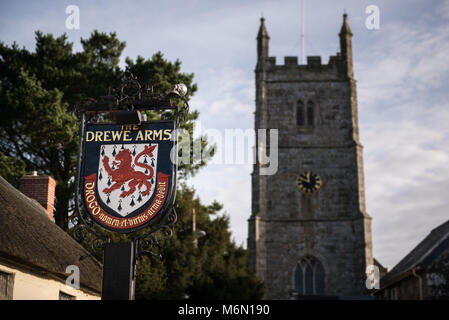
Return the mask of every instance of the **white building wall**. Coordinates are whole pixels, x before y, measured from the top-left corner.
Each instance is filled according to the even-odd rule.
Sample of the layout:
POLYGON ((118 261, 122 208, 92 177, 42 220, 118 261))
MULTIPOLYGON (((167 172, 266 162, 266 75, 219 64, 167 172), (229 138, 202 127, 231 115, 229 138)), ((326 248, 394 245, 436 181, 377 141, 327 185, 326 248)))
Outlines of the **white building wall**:
POLYGON ((66 294, 76 297, 76 300, 98 300, 102 298, 98 295, 94 295, 81 290, 78 290, 66 285, 65 282, 51 279, 46 277, 41 277, 19 269, 6 266, 4 264, 0 264, 0 271, 12 274, 14 275, 13 294, 13 300, 59 300, 59 295, 60 291, 66 294))

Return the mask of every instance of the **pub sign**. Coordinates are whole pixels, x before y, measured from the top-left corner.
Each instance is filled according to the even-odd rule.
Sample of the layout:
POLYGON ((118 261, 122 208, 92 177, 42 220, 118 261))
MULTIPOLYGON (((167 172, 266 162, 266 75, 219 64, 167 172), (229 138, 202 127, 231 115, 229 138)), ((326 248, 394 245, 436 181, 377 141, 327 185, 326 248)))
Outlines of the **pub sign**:
POLYGON ((100 124, 90 123, 86 125, 83 142, 81 183, 83 200, 86 211, 97 224, 111 231, 122 232, 134 232, 146 226, 152 221, 157 220, 162 213, 166 210, 172 200, 175 175, 175 169, 171 155, 174 150, 175 133, 174 121, 159 121, 155 122, 143 122, 137 125, 100 124))

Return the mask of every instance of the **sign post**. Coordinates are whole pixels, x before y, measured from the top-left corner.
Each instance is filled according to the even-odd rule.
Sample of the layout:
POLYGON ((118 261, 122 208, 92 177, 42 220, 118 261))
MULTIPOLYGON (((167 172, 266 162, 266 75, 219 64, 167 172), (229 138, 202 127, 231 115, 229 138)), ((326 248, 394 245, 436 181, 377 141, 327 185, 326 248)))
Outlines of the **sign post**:
POLYGON ((134 247, 132 242, 126 243, 109 243, 105 245, 104 252, 103 281, 102 288, 102 300, 134 300, 135 287, 134 266, 134 247))
POLYGON ((89 243, 94 251, 98 252, 104 249, 104 258, 102 299, 134 299, 136 268, 137 259, 144 252, 153 252, 159 246, 161 239, 169 239, 172 234, 172 227, 177 218, 174 208, 176 185, 177 129, 188 112, 188 104, 185 98, 186 90, 185 85, 175 85, 167 95, 160 95, 141 87, 136 78, 132 76, 125 79, 121 87, 115 90, 115 94, 103 97, 99 100, 89 99, 83 101, 76 107, 75 112, 79 122, 79 148, 75 189, 75 213, 71 220, 74 225, 73 235, 77 240, 89 243), (117 243, 111 242, 112 233, 130 234, 131 242, 117 243), (146 121, 143 110, 151 110, 161 112, 161 120, 146 121), (183 108, 171 103, 175 100, 182 100, 183 108), (115 121, 105 121, 111 113, 115 116, 115 121))

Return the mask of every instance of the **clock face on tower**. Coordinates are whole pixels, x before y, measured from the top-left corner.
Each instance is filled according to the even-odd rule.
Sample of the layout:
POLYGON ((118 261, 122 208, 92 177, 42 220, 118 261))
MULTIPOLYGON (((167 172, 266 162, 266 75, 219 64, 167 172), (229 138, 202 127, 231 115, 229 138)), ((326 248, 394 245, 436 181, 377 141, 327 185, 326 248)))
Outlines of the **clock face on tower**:
POLYGON ((299 190, 304 193, 311 193, 316 191, 321 187, 322 181, 319 175, 315 173, 307 171, 303 173, 296 179, 296 183, 299 190))

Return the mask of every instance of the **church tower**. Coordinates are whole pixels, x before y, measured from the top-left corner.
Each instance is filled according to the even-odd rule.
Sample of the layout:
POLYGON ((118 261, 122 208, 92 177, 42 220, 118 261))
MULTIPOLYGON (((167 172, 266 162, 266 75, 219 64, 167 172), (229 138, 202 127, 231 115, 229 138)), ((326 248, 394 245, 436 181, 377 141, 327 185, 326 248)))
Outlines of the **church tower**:
POLYGON ((340 52, 330 58, 328 64, 322 64, 320 56, 308 56, 306 65, 298 65, 298 57, 285 57, 283 65, 277 65, 275 57, 268 57, 269 38, 263 17, 257 37, 256 96, 255 129, 278 129, 278 171, 273 175, 261 175, 261 165, 257 160, 252 173, 252 212, 248 221, 249 231, 248 238, 249 264, 266 283, 267 287, 266 299, 288 299, 305 295, 355 296, 362 295, 365 289, 366 267, 372 264, 371 219, 365 209, 362 146, 359 142, 356 88, 353 72, 352 53, 352 35, 345 13, 340 33, 340 52))

